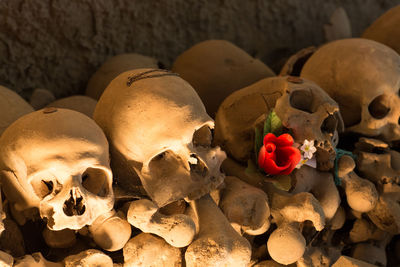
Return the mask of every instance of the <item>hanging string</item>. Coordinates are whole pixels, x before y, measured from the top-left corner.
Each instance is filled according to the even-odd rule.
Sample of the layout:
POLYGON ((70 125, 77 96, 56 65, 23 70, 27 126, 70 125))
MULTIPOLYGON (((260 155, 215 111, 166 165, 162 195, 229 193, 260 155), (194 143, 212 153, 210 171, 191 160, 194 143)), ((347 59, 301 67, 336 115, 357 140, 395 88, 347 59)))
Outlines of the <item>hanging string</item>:
POLYGON ((342 156, 347 155, 351 157, 355 160, 356 158, 356 154, 355 156, 352 152, 337 148, 335 148, 336 155, 334 163, 334 180, 336 185, 341 185, 341 180, 338 176, 338 162, 342 156))
POLYGON ((171 72, 172 71, 161 69, 151 69, 153 70, 146 71, 135 75, 130 77, 128 77, 127 86, 129 87, 134 82, 143 79, 159 77, 168 76, 179 76, 179 74, 171 72), (149 74, 151 75, 146 75, 149 74))

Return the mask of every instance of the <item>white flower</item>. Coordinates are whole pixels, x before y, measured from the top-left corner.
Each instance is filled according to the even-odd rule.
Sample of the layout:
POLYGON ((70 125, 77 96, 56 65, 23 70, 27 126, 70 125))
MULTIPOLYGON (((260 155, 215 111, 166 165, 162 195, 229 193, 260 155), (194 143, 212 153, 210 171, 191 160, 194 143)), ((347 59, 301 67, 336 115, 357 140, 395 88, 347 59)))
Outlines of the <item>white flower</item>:
POLYGON ((312 159, 313 155, 316 151, 317 150, 314 145, 314 140, 308 141, 309 140, 304 140, 304 142, 300 149, 303 153, 303 157, 306 159, 312 159))
POLYGON ((301 155, 301 159, 298 164, 297 164, 295 168, 297 168, 297 169, 301 167, 302 165, 307 164, 305 163, 309 160, 305 158, 304 159, 303 155, 301 155))

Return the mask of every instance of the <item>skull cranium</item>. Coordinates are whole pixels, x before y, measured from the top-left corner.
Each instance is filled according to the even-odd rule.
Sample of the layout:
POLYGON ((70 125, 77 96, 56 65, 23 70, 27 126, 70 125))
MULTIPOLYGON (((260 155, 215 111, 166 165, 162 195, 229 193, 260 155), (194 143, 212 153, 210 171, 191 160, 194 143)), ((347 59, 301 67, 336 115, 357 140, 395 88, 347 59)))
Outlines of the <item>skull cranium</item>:
POLYGON ((78 112, 65 109, 47 108, 23 116, 5 130, 0 140, 0 160, 1 180, 6 196, 16 209, 23 212, 27 210, 38 209, 41 217, 46 218, 48 227, 53 230, 69 229, 79 229, 86 225, 90 225, 98 216, 112 209, 114 202, 112 187, 112 175, 109 165, 108 143, 101 129, 88 117, 78 112))
MULTIPOLYGON (((139 69, 122 73, 109 84, 99 101, 94 114, 94 119, 103 129, 110 142, 112 155, 120 154, 120 157, 113 157, 113 161, 123 160, 127 162, 125 166, 125 173, 134 170, 139 177, 146 192, 159 207, 183 198, 196 199, 214 189, 223 182, 223 176, 220 172, 220 166, 226 154, 217 147, 211 147, 212 133, 214 122, 207 114, 203 104, 193 88, 186 82, 172 73, 161 70, 139 69)), ((122 185, 129 183, 128 178, 120 179, 116 178, 118 183, 122 185)))
POLYGON ((357 38, 340 40, 326 44, 320 48, 308 59, 301 72, 301 76, 315 82, 329 94, 339 105, 347 131, 353 132, 367 136, 380 138, 386 141, 400 140, 400 128, 399 124, 400 112, 400 100, 399 96, 400 80, 400 56, 392 49, 384 45, 371 40, 357 38))
POLYGON ((275 77, 267 78, 235 92, 225 99, 218 111, 216 118, 216 128, 215 141, 234 158, 239 161, 246 162, 251 157, 254 146, 254 128, 256 124, 265 120, 265 115, 273 109, 282 121, 282 125, 292 131, 295 142, 303 143, 305 139, 315 141, 318 149, 317 158, 321 170, 332 168, 335 153, 333 149, 336 145, 337 131, 341 130, 343 126, 342 120, 338 111, 338 105, 320 88, 314 83, 304 79, 288 76, 290 77, 275 77))

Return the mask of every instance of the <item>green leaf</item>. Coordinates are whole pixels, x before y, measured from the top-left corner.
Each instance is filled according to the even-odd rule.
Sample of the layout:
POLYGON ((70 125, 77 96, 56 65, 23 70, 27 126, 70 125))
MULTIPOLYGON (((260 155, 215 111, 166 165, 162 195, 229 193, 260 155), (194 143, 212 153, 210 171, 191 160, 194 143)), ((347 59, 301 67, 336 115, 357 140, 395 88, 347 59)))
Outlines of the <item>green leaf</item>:
POLYGON ((263 136, 261 131, 262 130, 257 127, 255 129, 255 140, 254 144, 255 160, 258 161, 258 154, 263 144, 263 136))
POLYGON ((286 191, 288 191, 290 190, 292 186, 291 181, 291 176, 287 175, 282 175, 280 176, 275 176, 273 179, 275 180, 271 183, 273 183, 273 185, 279 189, 286 191))
POLYGON ((254 163, 252 160, 248 160, 247 165, 247 169, 246 167, 245 172, 247 175, 251 175, 255 173, 258 173, 258 168, 254 163))
POLYGON ((268 115, 266 121, 265 119, 263 135, 264 136, 269 133, 272 133, 276 135, 277 136, 281 134, 282 130, 282 123, 280 119, 274 111, 272 110, 268 115))

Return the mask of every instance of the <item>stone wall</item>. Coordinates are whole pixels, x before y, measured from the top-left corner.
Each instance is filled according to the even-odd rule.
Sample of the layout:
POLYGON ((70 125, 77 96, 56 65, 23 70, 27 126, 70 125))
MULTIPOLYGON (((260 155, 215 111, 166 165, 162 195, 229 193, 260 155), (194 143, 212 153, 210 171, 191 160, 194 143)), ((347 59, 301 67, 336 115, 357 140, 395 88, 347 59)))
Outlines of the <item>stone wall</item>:
POLYGON ((39 87, 51 90, 58 97, 79 93, 83 93, 90 76, 106 58, 119 53, 128 52, 135 52, 155 57, 168 67, 181 52, 200 41, 208 39, 225 39, 231 41, 252 55, 261 59, 271 67, 277 69, 285 57, 301 48, 324 43, 323 25, 329 21, 329 17, 338 5, 344 7, 350 17, 354 36, 359 36, 366 27, 381 14, 396 4, 398 0, 230 0, 61 0, 1 0, 0 8, 0 83, 28 97, 32 89, 39 87))

